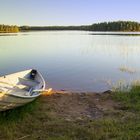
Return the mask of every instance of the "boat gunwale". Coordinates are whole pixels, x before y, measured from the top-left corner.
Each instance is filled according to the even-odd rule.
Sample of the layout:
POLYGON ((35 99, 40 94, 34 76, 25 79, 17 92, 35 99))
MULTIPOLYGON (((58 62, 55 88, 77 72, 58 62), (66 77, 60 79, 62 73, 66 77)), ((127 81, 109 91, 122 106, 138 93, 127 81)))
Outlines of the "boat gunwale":
MULTIPOLYGON (((9 93, 5 93, 5 95, 12 96, 19 98, 29 99, 34 98, 35 98, 41 95, 41 93, 36 94, 38 95, 30 96, 25 96, 14 94, 9 93)), ((32 92, 26 92, 30 94, 32 92)))
MULTIPOLYGON (((37 95, 27 96, 20 95, 8 93, 6 91, 5 95, 10 96, 14 96, 14 97, 27 99, 36 98, 41 95, 41 93, 35 94, 37 95)), ((42 86, 41 90, 45 90, 45 81, 43 77, 39 71, 37 71, 37 72, 40 77, 42 81, 43 87, 42 86)), ((30 95, 31 92, 27 92, 28 95, 30 95)), ((30 69, 28 70, 32 70, 34 69, 30 69)), ((16 73, 18 73, 17 71, 16 73)), ((5 76, 7 76, 6 74, 5 76)), ((2 77, 4 77, 3 75, 2 77)))

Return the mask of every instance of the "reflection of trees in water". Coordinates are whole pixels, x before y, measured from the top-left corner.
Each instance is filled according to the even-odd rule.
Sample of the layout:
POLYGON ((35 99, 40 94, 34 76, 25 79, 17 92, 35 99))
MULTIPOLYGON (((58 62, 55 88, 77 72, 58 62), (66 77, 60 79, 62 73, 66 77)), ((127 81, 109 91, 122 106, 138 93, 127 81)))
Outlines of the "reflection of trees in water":
POLYGON ((140 37, 128 36, 110 36, 105 35, 107 36, 100 35, 102 36, 97 36, 91 35, 93 36, 89 36, 88 43, 81 51, 83 55, 100 55, 104 57, 104 56, 111 57, 121 57, 123 59, 128 60, 130 58, 132 59, 134 57, 139 57, 140 49, 140 37))

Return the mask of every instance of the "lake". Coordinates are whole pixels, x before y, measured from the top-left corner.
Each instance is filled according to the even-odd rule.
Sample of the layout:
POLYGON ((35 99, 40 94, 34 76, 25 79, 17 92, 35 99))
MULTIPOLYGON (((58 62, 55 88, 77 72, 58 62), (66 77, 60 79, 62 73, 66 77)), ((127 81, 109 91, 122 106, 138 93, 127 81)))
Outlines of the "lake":
POLYGON ((124 34, 122 36, 120 32, 117 36, 112 33, 112 35, 100 34, 94 32, 82 31, 39 31, 37 32, 25 32, 14 34, 0 34, 0 75, 3 75, 14 72, 32 68, 38 69, 42 74, 46 81, 49 87, 51 87, 56 90, 84 91, 104 91, 116 86, 121 83, 129 84, 134 81, 139 81, 140 77, 140 36, 131 36, 124 34))

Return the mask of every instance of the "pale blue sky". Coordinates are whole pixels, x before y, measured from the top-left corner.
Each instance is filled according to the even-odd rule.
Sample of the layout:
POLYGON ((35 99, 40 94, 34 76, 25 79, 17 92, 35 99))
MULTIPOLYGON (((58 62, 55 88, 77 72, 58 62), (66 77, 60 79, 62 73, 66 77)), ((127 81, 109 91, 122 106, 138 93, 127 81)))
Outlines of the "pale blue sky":
POLYGON ((140 22, 140 0, 0 0, 0 24, 6 24, 27 25, 42 25, 40 26, 47 25, 76 25, 91 24, 97 22, 107 21, 126 20, 131 20, 140 22))

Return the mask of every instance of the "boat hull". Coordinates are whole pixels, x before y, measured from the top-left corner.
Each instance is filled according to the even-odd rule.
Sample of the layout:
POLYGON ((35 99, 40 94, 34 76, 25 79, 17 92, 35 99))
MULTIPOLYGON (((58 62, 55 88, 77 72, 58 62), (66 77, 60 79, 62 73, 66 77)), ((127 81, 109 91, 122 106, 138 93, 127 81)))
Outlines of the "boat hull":
POLYGON ((37 98, 38 97, 30 98, 23 98, 11 95, 6 94, 2 94, 4 95, 0 97, 0 111, 4 111, 10 109, 16 108, 17 107, 22 106, 28 103, 33 101, 33 100, 37 98))
POLYGON ((12 74, 7 75, 0 77, 0 111, 3 111, 15 108, 19 106, 21 106, 33 101, 35 99, 39 96, 41 95, 41 91, 45 90, 45 82, 42 76, 38 71, 31 69, 29 70, 23 71, 12 74))

